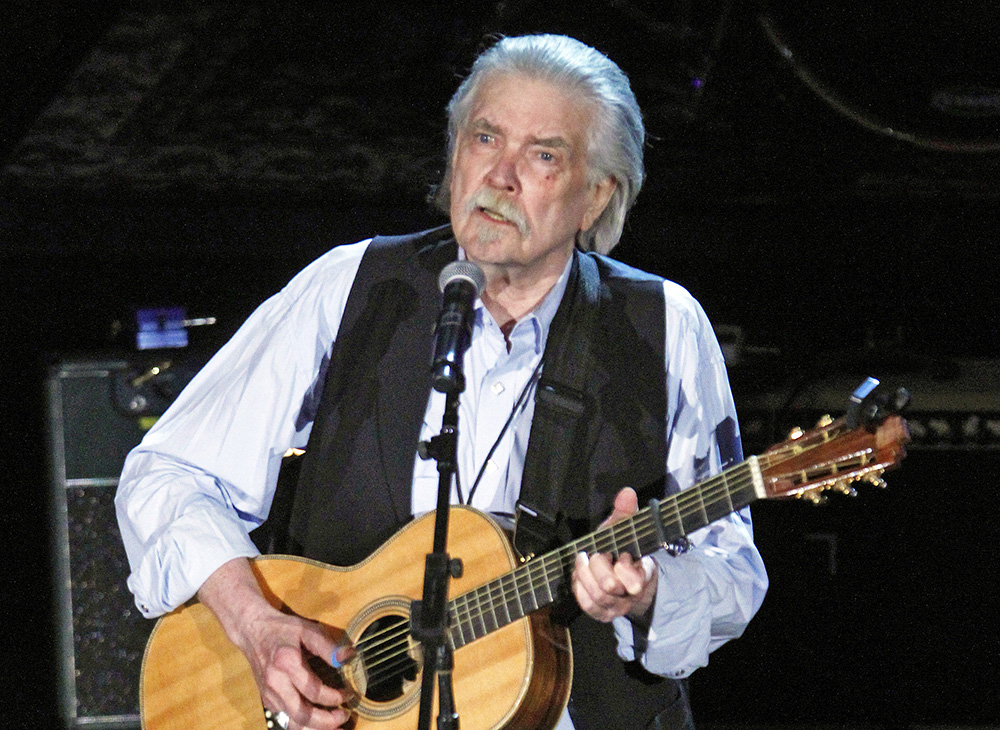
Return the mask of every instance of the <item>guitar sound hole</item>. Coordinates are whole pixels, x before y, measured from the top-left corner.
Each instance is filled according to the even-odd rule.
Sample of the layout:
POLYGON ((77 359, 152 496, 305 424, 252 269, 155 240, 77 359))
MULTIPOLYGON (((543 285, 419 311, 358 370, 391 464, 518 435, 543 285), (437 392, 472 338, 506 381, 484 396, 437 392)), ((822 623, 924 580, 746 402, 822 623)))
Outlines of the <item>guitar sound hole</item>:
POLYGON ((418 664, 410 655, 409 620, 405 616, 385 616, 376 620, 364 630, 357 644, 365 678, 364 696, 374 702, 389 702, 402 696, 407 685, 416 681, 418 673, 418 664))

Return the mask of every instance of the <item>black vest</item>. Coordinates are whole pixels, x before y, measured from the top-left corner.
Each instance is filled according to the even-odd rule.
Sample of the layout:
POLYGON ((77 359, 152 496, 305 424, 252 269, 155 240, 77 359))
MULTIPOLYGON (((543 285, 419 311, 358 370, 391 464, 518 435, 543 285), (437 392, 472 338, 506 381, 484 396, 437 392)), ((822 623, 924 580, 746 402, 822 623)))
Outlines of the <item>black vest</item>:
MULTIPOLYGON (((440 270, 457 256, 457 248, 448 226, 408 236, 375 238, 360 265, 330 358, 323 394, 303 462, 289 526, 291 548, 302 555, 333 564, 352 565, 364 559, 411 519, 410 496, 414 455, 430 391, 431 334, 440 308, 437 280, 440 270)), ((601 256, 577 253, 595 259, 600 278, 600 310, 590 348, 591 360, 585 398, 586 409, 572 472, 565 485, 557 539, 563 542, 592 530, 609 513, 615 494, 626 485, 638 489, 640 502, 663 494, 666 449, 663 303, 662 280, 601 256)), ((688 720, 684 690, 678 683, 649 674, 637 664, 618 660, 612 625, 596 623, 578 611, 568 619, 574 647, 574 681, 569 707, 577 729, 679 727, 688 720)), ((532 433, 527 454, 552 446, 538 443, 532 433)), ((561 318, 557 312, 550 341, 561 318)))

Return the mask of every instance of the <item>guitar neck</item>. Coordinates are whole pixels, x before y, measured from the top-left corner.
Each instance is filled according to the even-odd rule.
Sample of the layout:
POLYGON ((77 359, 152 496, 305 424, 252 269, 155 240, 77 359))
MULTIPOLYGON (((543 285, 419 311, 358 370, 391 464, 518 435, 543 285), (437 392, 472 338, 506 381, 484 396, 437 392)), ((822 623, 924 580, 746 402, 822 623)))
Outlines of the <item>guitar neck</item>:
POLYGON ((763 494, 762 479, 756 456, 751 458, 693 487, 659 501, 655 500, 632 516, 531 560, 520 567, 474 590, 453 599, 449 604, 453 648, 459 648, 552 603, 566 590, 578 552, 603 552, 617 556, 626 552, 637 558, 679 541, 687 535, 749 504, 763 494))

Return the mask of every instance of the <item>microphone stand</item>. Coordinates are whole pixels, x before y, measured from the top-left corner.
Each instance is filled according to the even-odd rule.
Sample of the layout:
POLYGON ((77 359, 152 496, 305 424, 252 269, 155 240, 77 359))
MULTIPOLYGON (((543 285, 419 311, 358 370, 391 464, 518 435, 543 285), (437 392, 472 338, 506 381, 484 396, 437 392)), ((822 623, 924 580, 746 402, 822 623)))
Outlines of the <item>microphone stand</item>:
POLYGON ((458 395, 464 388, 464 379, 457 373, 454 386, 445 392, 446 401, 440 434, 421 444, 419 449, 421 458, 433 458, 438 461, 439 483, 433 544, 433 552, 426 556, 424 584, 422 600, 411 602, 411 633, 423 646, 423 663, 421 693, 417 730, 430 730, 435 675, 439 686, 438 730, 459 730, 459 717, 455 710, 452 681, 453 658, 448 636, 447 596, 450 577, 460 578, 462 567, 460 559, 452 560, 446 551, 451 487, 456 467, 458 435, 458 395))
POLYGON ((459 722, 455 709, 452 683, 453 651, 449 639, 449 619, 447 608, 449 579, 461 577, 462 565, 459 559, 451 559, 446 550, 451 488, 457 465, 459 395, 466 387, 461 363, 471 341, 473 301, 486 285, 485 275, 473 262, 453 261, 444 268, 439 277, 439 287, 443 295, 442 310, 436 326, 431 370, 434 389, 445 394, 445 406, 440 434, 419 445, 418 452, 422 459, 433 458, 438 461, 439 484, 432 552, 426 556, 422 600, 411 602, 410 634, 423 645, 423 665, 418 730, 430 730, 435 675, 439 681, 438 730, 458 730, 459 722))

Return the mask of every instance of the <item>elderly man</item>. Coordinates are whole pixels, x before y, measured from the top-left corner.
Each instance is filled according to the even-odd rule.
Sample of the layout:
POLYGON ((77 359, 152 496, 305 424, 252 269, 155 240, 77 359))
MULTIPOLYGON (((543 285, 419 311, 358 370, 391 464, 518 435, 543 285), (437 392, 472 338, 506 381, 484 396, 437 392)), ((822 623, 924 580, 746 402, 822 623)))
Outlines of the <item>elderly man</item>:
MULTIPOLYGON (((448 164, 436 201, 450 216, 451 227, 333 248, 264 304, 195 379, 127 460, 116 502, 132 571, 128 584, 145 616, 162 615, 197 595, 249 660, 264 702, 289 728, 325 730, 349 723, 348 692, 321 683, 307 655, 348 662, 353 649, 338 645, 325 627, 275 609, 262 593, 247 560, 258 554, 246 532, 267 518, 282 456, 291 445, 307 447, 288 531, 292 546, 305 556, 344 566, 360 562, 411 518, 435 507, 437 471, 415 454, 417 442, 440 429, 445 396, 432 390, 427 366, 431 327, 439 307, 436 273, 456 257, 476 263, 485 274, 485 286, 475 304, 471 345, 465 356, 457 462, 451 502, 473 505, 513 528, 536 510, 522 509, 531 500, 548 501, 558 517, 531 527, 556 539, 575 537, 637 511, 636 486, 649 498, 675 493, 741 459, 738 430, 721 352, 702 308, 679 286, 607 259, 642 184, 643 124, 627 79, 617 66, 597 51, 565 36, 505 38, 481 55, 449 104, 448 164), (543 431, 539 379, 575 372, 581 416, 569 430, 543 431), (538 478, 554 457, 562 466, 562 485, 538 478), (545 443, 538 433, 572 434, 572 443, 545 443)), ((576 658, 568 708, 555 714, 561 729, 683 727, 691 724, 683 678, 707 662, 709 652, 741 632, 762 601, 767 581, 745 509, 694 532, 683 545, 639 559, 596 552, 577 556, 566 612, 576 658)))

